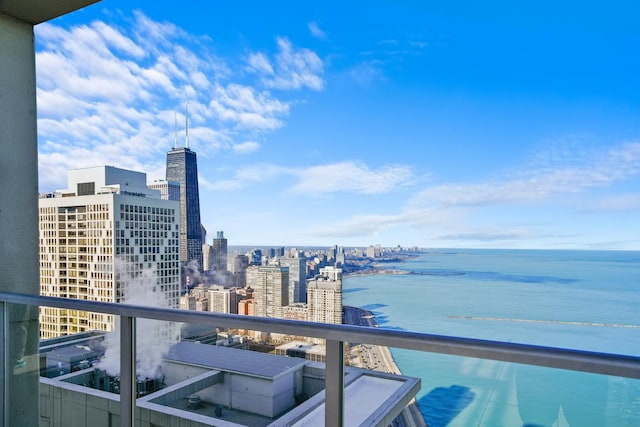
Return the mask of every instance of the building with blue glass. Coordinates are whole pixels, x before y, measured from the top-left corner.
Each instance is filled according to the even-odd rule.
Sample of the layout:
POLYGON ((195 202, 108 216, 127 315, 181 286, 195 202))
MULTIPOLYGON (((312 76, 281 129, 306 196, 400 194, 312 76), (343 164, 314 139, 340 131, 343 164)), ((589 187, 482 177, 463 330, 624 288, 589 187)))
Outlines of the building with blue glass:
MULTIPOLYGON (((181 220, 180 242, 181 260, 184 266, 202 271, 203 265, 202 245, 203 245, 200 210, 196 153, 187 147, 175 147, 167 153, 166 176, 166 181, 176 181, 180 183, 180 198, 181 220)), ((182 276, 187 279, 188 271, 182 276)))

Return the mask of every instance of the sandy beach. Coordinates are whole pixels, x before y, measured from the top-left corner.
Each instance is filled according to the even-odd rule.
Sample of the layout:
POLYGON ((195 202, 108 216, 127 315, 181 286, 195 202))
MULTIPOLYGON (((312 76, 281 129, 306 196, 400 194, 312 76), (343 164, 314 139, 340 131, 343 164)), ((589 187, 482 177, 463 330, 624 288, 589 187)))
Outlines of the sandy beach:
MULTIPOLYGON (((367 369, 396 374, 401 374, 388 347, 365 344, 350 345, 348 358, 350 365, 367 369)), ((426 423, 414 399, 406 406, 401 414, 394 421, 391 425, 395 427, 427 427, 426 423)), ((355 325, 362 326, 377 327, 377 323, 374 316, 371 312, 354 307, 345 306, 345 323, 355 325)))

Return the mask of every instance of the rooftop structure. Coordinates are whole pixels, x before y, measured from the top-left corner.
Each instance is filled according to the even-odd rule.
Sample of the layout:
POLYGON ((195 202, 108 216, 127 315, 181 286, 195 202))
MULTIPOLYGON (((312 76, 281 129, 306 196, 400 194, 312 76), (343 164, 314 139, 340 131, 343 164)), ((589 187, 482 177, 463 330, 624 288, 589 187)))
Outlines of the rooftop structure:
MULTIPOLYGON (((215 425, 228 427, 243 426, 324 426, 324 377, 325 365, 296 357, 287 357, 189 342, 181 342, 173 345, 162 361, 160 378, 139 378, 137 388, 140 417, 159 425, 215 425)), ((98 367, 89 366, 103 348, 95 335, 86 335, 81 346, 61 340, 52 345, 45 341, 46 351, 43 355, 52 375, 41 377, 41 398, 45 408, 40 419, 52 426, 87 425, 88 420, 99 425, 118 414, 112 409, 118 398, 119 379, 108 375, 98 367), (55 396, 62 392, 66 397, 54 406, 55 396), (59 376, 55 376, 57 367, 61 367, 59 376)), ((346 425, 386 426, 389 419, 395 418, 410 399, 414 397, 420 386, 419 379, 351 368, 346 371, 346 425)))

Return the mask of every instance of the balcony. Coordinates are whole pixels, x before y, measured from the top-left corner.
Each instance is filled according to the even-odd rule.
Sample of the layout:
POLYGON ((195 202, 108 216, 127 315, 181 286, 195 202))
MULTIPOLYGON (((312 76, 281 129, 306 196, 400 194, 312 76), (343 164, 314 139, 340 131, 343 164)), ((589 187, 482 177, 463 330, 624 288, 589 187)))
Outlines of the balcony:
MULTIPOLYGON (((34 296, 38 293, 37 164, 33 38, 33 26, 92 2, 88 0, 45 2, 25 1, 0 2, 0 31, 5 49, 0 49, 0 111, 0 157, 10 159, 0 170, 0 181, 9 183, 0 194, 0 266, 0 290, 17 289, 30 295, 0 292, 0 328, 2 352, 0 399, 2 406, 0 416, 2 425, 38 425, 40 415, 52 410, 61 410, 66 392, 61 394, 52 408, 38 403, 38 396, 46 387, 40 388, 40 362, 38 344, 38 306, 105 313, 120 316, 120 395, 107 403, 108 420, 94 425, 151 425, 142 413, 160 402, 137 398, 135 355, 146 351, 136 347, 135 325, 144 319, 205 324, 219 327, 310 336, 327 340, 327 371, 322 413, 315 412, 316 420, 323 419, 326 426, 345 425, 353 410, 349 405, 344 363, 345 343, 363 343, 466 358, 476 361, 497 361, 541 368, 548 375, 560 375, 572 372, 591 372, 604 387, 595 387, 591 396, 584 397, 584 388, 569 388, 562 397, 586 414, 602 415, 605 421, 591 419, 592 425, 639 425, 638 395, 623 389, 631 378, 635 387, 640 376, 640 358, 635 357, 451 337, 352 326, 315 324, 277 319, 264 319, 121 305, 34 296)), ((484 410, 518 414, 522 400, 508 397, 493 400, 484 410)), ((453 390, 459 399, 452 401, 454 415, 462 413, 467 395, 463 386, 453 390)), ((87 395, 83 404, 72 408, 64 415, 69 416, 76 410, 81 412, 92 406, 95 400, 87 395)), ((79 232, 60 226, 59 236, 74 238, 79 232)), ((442 417, 431 425, 448 425, 451 418, 442 417)), ((424 377, 421 386, 439 388, 424 377)), ((197 377, 194 381, 204 383, 217 379, 197 377)), ((494 381, 499 373, 488 374, 488 381, 494 381)), ((559 390, 545 390, 543 385, 542 390, 550 394, 559 390)), ((66 425, 86 425, 78 421, 66 425)), ((69 262, 77 256, 69 255, 69 262)))
MULTIPOLYGON (((38 378, 34 373, 42 372, 37 348, 24 355, 24 366, 15 367, 8 361, 15 360, 15 341, 24 332, 38 330, 15 321, 9 321, 9 313, 28 312, 40 306, 113 314, 120 317, 119 336, 119 353, 120 373, 118 387, 121 394, 110 398, 107 421, 99 425, 169 425, 176 412, 161 407, 168 391, 151 399, 139 396, 140 379, 136 374, 136 354, 142 355, 149 350, 136 345, 136 324, 147 319, 207 326, 213 328, 252 330, 270 333, 312 337, 326 339, 326 362, 324 391, 308 400, 314 400, 315 411, 293 409, 282 416, 287 425, 388 425, 398 414, 396 410, 381 414, 376 405, 367 408, 366 417, 355 422, 353 417, 362 412, 362 400, 357 407, 352 393, 356 378, 345 364, 345 350, 351 342, 471 358, 479 362, 503 361, 525 373, 528 365, 535 376, 522 376, 522 380, 531 382, 549 376, 559 377, 591 373, 590 380, 581 384, 592 384, 591 389, 572 389, 570 382, 561 402, 550 402, 568 409, 572 404, 591 416, 593 424, 578 424, 600 426, 638 425, 639 421, 637 394, 620 392, 622 388, 610 387, 625 380, 635 385, 640 377, 640 358, 636 357, 500 342, 346 325, 333 325, 287 320, 95 302, 0 292, 0 306, 3 322, 1 330, 5 356, 4 375, 5 385, 3 399, 3 418, 21 426, 21 414, 11 413, 9 404, 17 384, 21 384, 33 402, 38 394, 38 378), (150 422, 150 413, 156 422, 150 422)), ((363 396, 375 395, 374 390, 388 391, 382 401, 401 407, 408 403, 421 382, 405 377, 399 377, 399 383, 383 383, 393 380, 393 375, 372 376, 359 371, 363 396), (404 390, 395 401, 389 384, 395 384, 404 390), (382 386, 367 383, 373 378, 382 378, 382 386)), ((513 391, 521 395, 494 399, 485 410, 511 414, 511 420, 526 405, 522 393, 524 387, 513 391)), ((208 386, 218 380, 211 372, 193 381, 208 386)), ((240 424, 211 424, 214 417, 207 418, 202 424, 195 421, 186 425, 244 425, 240 424)), ((45 395, 51 382, 40 379, 40 396, 45 395)), ((278 425, 278 418, 267 420, 245 425, 278 425)), ((458 398, 458 412, 464 411, 464 392, 458 398)), ((90 410, 76 403, 73 412, 80 414, 90 410)), ((432 425, 448 425, 446 420, 425 420, 432 425)), ((40 417, 52 409, 41 401, 40 417)), ((422 387, 432 388, 428 378, 421 378, 422 387)), ((489 380, 501 381, 500 372, 494 372, 489 380)), ((252 352, 242 351, 243 357, 250 361, 252 352)), ((551 395, 554 390, 545 389, 543 383, 541 390, 551 395)), ((58 404, 64 406, 64 392, 58 404)), ((484 425, 478 418, 472 425, 484 425)), ((466 391, 462 383, 456 390, 466 391)), ((91 405, 88 396, 83 405, 91 405)), ((303 359, 288 358, 294 362, 303 359)), ((211 346, 200 344, 202 349, 211 346)), ((442 388, 434 387, 432 393, 442 388)))

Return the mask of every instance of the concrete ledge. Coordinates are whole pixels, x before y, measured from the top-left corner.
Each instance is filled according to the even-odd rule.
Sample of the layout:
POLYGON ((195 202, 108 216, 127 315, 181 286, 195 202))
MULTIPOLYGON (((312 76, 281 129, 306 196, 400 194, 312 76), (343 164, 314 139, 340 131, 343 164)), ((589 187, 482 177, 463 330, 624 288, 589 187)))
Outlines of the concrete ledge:
POLYGON ((0 13, 14 18, 21 21, 34 25, 50 20, 98 2, 99 0, 57 0, 53 1, 49 0, 4 0, 0 2, 0 13))

